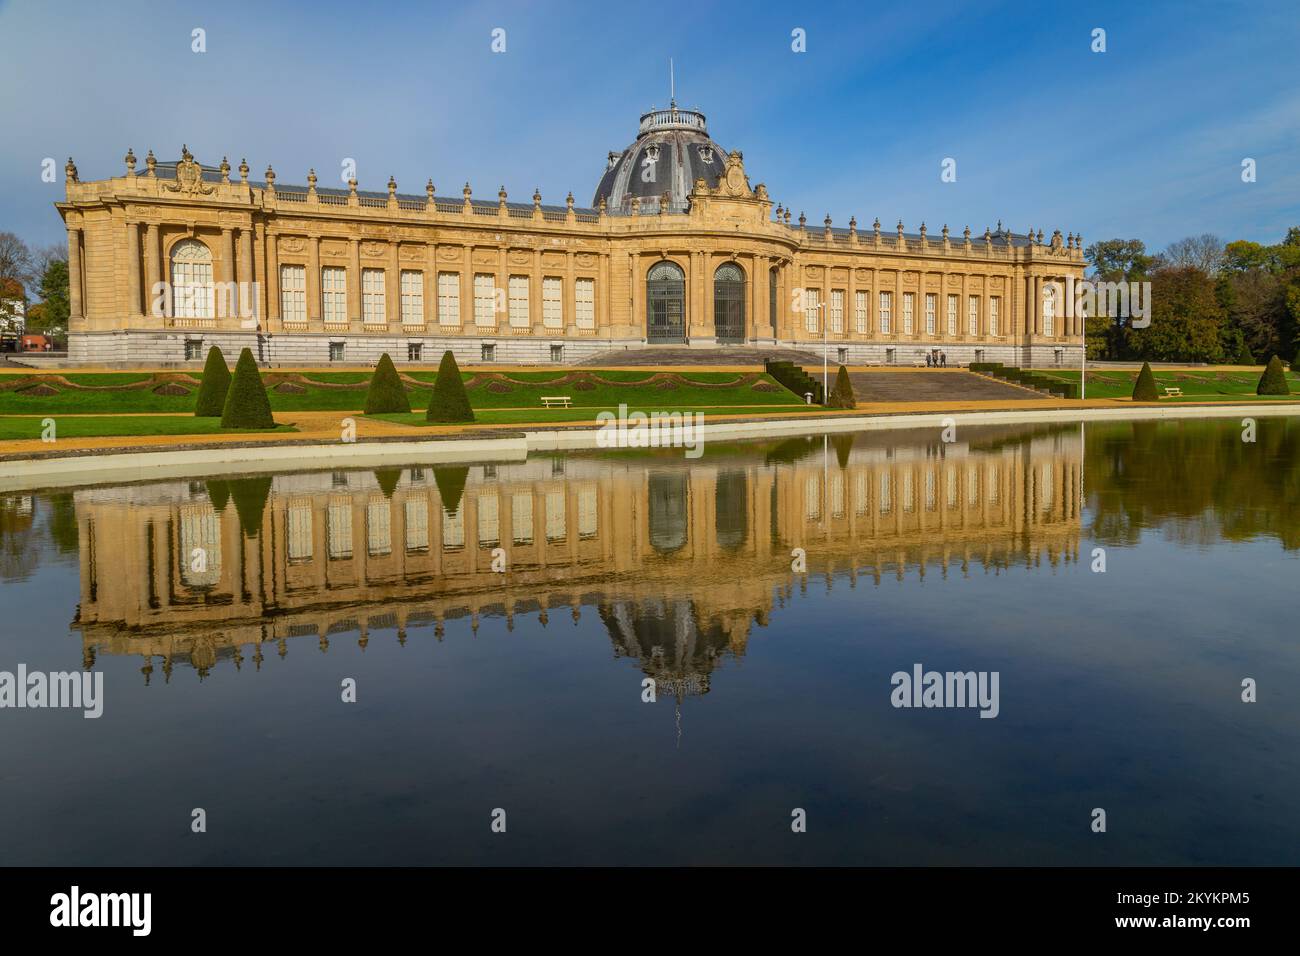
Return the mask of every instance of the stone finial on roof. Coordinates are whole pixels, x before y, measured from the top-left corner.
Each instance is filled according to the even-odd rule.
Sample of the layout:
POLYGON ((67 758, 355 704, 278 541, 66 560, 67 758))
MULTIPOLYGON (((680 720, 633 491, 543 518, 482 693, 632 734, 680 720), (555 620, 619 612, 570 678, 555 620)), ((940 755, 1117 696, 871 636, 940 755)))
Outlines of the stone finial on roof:
POLYGON ((246 184, 250 173, 250 169, 247 163, 246 159, 241 158, 241 163, 239 167, 238 166, 241 182, 242 183, 246 184))
POLYGON ((135 170, 136 164, 136 156, 130 146, 124 160, 128 177, 133 177, 137 174, 135 170))
POLYGON ((221 177, 221 182, 224 184, 229 184, 230 180, 230 173, 231 167, 227 156, 223 156, 219 169, 221 177))
POLYGON ((430 177, 426 184, 426 195, 428 202, 432 203, 434 201, 435 191, 434 183, 430 177))
POLYGON ((78 181, 78 170, 73 160, 70 156, 65 166, 65 175, 68 182, 75 183, 78 181))
POLYGON ((157 160, 153 153, 152 149, 149 149, 146 158, 146 166, 147 176, 152 177, 156 177, 156 170, 157 160))
POLYGON ((394 176, 391 175, 387 185, 389 197, 393 199, 396 195, 397 189, 397 184, 394 176))
POLYGON ((307 178, 308 189, 309 193, 314 194, 316 191, 318 179, 315 173, 314 168, 310 168, 307 178))

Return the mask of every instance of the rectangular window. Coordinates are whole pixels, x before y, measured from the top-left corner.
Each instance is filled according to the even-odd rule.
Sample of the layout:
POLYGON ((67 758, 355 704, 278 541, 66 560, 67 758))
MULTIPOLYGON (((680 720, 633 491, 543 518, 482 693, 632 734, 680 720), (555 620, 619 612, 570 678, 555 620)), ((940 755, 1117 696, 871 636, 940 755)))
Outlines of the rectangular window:
POLYGON ((530 326, 529 311, 529 302, 530 296, 528 276, 511 275, 509 279, 508 286, 508 297, 509 323, 512 328, 526 328, 530 326))
POLYGON ((999 335, 999 325, 1000 297, 991 297, 989 301, 989 335, 994 336, 999 335))
POLYGON ((886 364, 893 365, 896 361, 896 348, 886 348, 886 364))
POLYGON ((557 277, 544 277, 542 290, 543 324, 547 329, 563 329, 562 280, 557 277))
POLYGON ((490 274, 476 274, 473 281, 474 299, 474 318, 476 327, 495 327, 495 277, 490 274))
POLYGON ((577 494, 578 528, 580 539, 590 539, 596 537, 598 531, 597 490, 595 486, 584 486, 579 489, 577 494))
POLYGON ((812 289, 804 289, 804 306, 806 331, 815 334, 820 331, 818 319, 818 290, 812 289))
POLYGON ((857 291, 855 295, 855 329, 858 334, 866 334, 868 331, 868 293, 864 291, 857 291))
POLYGON ((892 293, 888 292, 879 292, 879 303, 880 321, 879 330, 881 334, 890 334, 891 329, 892 307, 892 293))
MULTIPOLYGON (((968 317, 969 335, 974 336, 979 336, 979 300, 977 296, 968 296, 968 317)), ((995 321, 991 318, 991 322, 995 325, 995 321)))
POLYGON ((403 270, 400 275, 401 295, 400 307, 401 311, 401 322, 406 325, 424 325, 424 315, 423 273, 419 271, 403 270))
POLYGON ((481 547, 494 547, 500 543, 499 510, 499 497, 495 494, 480 494, 477 499, 477 512, 478 542, 481 547))
POLYGON ((367 538, 367 550, 369 555, 374 556, 391 554, 391 503, 382 493, 370 496, 367 502, 366 516, 367 538))
POLYGON ((481 344, 481 361, 486 362, 491 362, 495 361, 495 344, 481 344))
POLYGON ((346 270, 342 267, 323 267, 321 271, 323 316, 325 324, 348 325, 346 294, 346 270))
POLYGON ((404 502, 405 526, 405 547, 408 552, 416 552, 427 551, 429 547, 428 502, 426 498, 409 498, 404 502))
POLYGON ((837 360, 839 364, 846 364, 848 360, 848 349, 842 347, 837 349, 837 360))
POLYGON ((947 298, 947 334, 950 338, 957 336, 958 332, 959 304, 959 296, 950 294, 947 298))
POLYGON ((563 350, 563 345, 550 345, 550 353, 551 361, 555 363, 563 363, 564 359, 563 350))
POLYGON ((561 491, 547 491, 545 498, 545 515, 546 537, 548 541, 555 541, 564 540, 567 536, 567 522, 565 493, 561 491))
POLYGON ((460 278, 458 273, 443 272, 438 274, 438 321, 441 326, 461 326, 460 313, 460 278))
POLYGON ((386 310, 385 277, 384 269, 362 269, 363 321, 365 325, 385 325, 387 321, 386 310))
POLYGON ((329 559, 337 560, 346 559, 352 557, 352 514, 351 499, 347 497, 330 498, 327 510, 327 547, 329 559))
POLYGON ((440 510, 442 514, 442 532, 443 550, 448 551, 455 551, 464 547, 465 540, 464 517, 464 508, 459 506, 454 513, 449 513, 444 505, 440 510))
POLYGON ((288 540, 288 557, 291 562, 304 562, 310 560, 314 555, 313 533, 314 519, 312 508, 312 500, 308 498, 295 498, 290 500, 287 508, 288 540))
POLYGON ((830 331, 839 334, 844 332, 844 290, 832 290, 830 307, 830 331))
POLYGON ((913 334, 914 330, 914 302, 915 294, 908 292, 903 294, 903 330, 904 334, 913 334))
POLYGON ((936 334, 936 320, 937 298, 936 294, 928 293, 925 296, 925 306, 926 334, 932 336, 936 334))
POLYGON ((533 497, 531 493, 514 493, 511 499, 512 542, 517 545, 531 545, 533 541, 533 497))
POLYGON ((338 342, 331 342, 329 345, 329 360, 332 362, 340 362, 344 361, 344 343, 338 342))
POLYGON ((580 278, 575 281, 575 316, 576 326, 581 329, 595 329, 594 301, 594 280, 589 278, 580 278))
POLYGON ((202 344, 202 340, 186 340, 184 344, 185 346, 185 356, 186 360, 197 360, 203 358, 202 344))
POLYGON ((281 300, 281 309, 282 321, 286 323, 305 323, 307 319, 305 305, 305 267, 301 265, 281 265, 280 270, 281 300))
POLYGON ((1056 297, 1054 288, 1049 285, 1043 290, 1042 313, 1042 324, 1043 334, 1050 337, 1054 335, 1054 326, 1056 297))
POLYGON ((418 343, 409 343, 407 349, 407 357, 409 362, 417 362, 421 361, 422 355, 422 345, 418 343))

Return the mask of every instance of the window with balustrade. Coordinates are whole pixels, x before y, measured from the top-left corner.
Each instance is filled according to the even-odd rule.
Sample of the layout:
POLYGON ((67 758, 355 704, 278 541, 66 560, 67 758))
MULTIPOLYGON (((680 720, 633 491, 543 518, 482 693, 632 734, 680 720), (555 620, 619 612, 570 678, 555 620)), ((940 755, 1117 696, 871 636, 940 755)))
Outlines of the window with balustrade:
POLYGON ((170 253, 171 266, 172 315, 177 319, 210 319, 214 317, 214 299, 212 253, 205 244, 195 239, 184 239, 174 245, 170 253))
POLYGON ((804 289, 804 307, 806 331, 811 334, 817 334, 820 329, 818 313, 818 289, 804 289))
POLYGON ((1000 297, 990 297, 989 304, 989 335, 996 336, 1000 335, 999 327, 1000 297))
POLYGON ((574 293, 575 297, 575 321, 578 329, 595 329, 595 309, 594 280, 589 278, 580 278, 575 281, 574 293))
POLYGON ((281 315, 283 323, 307 323, 306 304, 305 266, 285 264, 280 267, 280 281, 281 315))
POLYGON ((321 269, 322 312, 325 324, 344 325, 348 323, 346 295, 346 270, 342 267, 327 266, 321 269))
POLYGON ((969 335, 974 336, 979 336, 979 298, 976 296, 968 296, 968 321, 969 335))
POLYGON ((424 315, 423 272, 410 270, 402 270, 400 280, 400 300, 401 320, 404 325, 424 325, 424 315))
POLYGON ((844 290, 832 290, 830 304, 830 332, 841 335, 844 331, 844 290))
POLYGON ((864 291, 857 291, 855 294, 855 329, 858 334, 865 334, 869 331, 868 320, 868 293, 864 291))
POLYGON ((892 293, 888 292, 879 292, 879 299, 880 334, 890 334, 891 330, 892 312, 892 293))
POLYGON ((562 280, 557 277, 543 277, 542 290, 543 326, 549 329, 563 329, 562 280))
POLYGON ((925 296, 925 308, 926 334, 933 337, 936 333, 936 321, 937 299, 936 294, 928 293, 925 296))
POLYGON ((950 337, 956 337, 958 333, 959 299, 958 295, 947 295, 947 335, 950 337))
POLYGON ((512 328, 528 328, 530 324, 529 309, 530 292, 529 287, 529 276, 511 275, 508 281, 508 307, 509 323, 512 328))
POLYGON ((447 327, 459 327, 461 323, 460 316, 460 278, 458 273, 443 272, 438 274, 438 319, 439 325, 447 327))
POLYGON ((904 334, 913 334, 914 330, 914 302, 915 294, 908 292, 903 294, 903 330, 904 334))
POLYGON ((495 327, 496 322, 495 313, 495 276, 491 274, 476 274, 473 281, 474 303, 474 318, 476 327, 495 327))
POLYGON ((363 269, 362 274, 362 309, 364 325, 385 325, 387 321, 386 311, 385 273, 383 269, 363 269))

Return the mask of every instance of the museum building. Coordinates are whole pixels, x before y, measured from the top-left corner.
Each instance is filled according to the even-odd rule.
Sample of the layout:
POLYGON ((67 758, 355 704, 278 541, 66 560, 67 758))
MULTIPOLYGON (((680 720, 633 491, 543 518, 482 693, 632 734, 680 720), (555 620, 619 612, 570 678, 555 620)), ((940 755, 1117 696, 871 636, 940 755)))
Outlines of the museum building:
POLYGON ((1082 238, 987 229, 980 235, 895 227, 813 225, 772 201, 764 184, 751 187, 741 152, 728 152, 710 138, 703 113, 673 105, 642 114, 637 138, 626 150, 610 152, 589 208, 576 206, 571 192, 563 205, 510 201, 503 186, 494 200, 475 198, 468 182, 456 197, 437 194, 431 179, 421 195, 401 193, 391 176, 384 192, 319 187, 313 170, 302 187, 280 184, 271 166, 254 182, 247 162, 202 166, 186 148, 176 162, 159 162, 150 150, 141 169, 129 150, 123 176, 83 183, 71 158, 66 167, 66 201, 56 204, 67 228, 70 283, 69 357, 73 362, 146 365, 201 362, 210 344, 231 355, 250 346, 261 362, 277 365, 371 364, 385 351, 397 362, 432 363, 450 348, 461 362, 572 363, 633 349, 694 348, 806 349, 846 364, 918 364, 931 349, 943 349, 950 364, 984 361, 1041 366, 1078 363, 1084 319, 1065 307, 1065 280, 1083 278, 1082 238))

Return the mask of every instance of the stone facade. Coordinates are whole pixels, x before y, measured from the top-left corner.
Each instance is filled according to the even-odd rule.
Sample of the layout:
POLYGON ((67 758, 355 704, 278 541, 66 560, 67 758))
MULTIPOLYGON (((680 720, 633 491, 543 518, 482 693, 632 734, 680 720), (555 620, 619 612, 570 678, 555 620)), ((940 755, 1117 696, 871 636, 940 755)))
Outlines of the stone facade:
MULTIPOLYGON (((248 163, 202 166, 185 149, 179 162, 159 163, 150 151, 143 173, 130 152, 124 176, 83 183, 69 159, 66 201, 56 205, 67 227, 71 283, 70 358, 76 362, 147 365, 198 363, 211 343, 230 353, 246 346, 271 365, 372 364, 385 350, 398 362, 434 363, 447 348, 463 363, 572 363, 607 351, 668 345, 832 348, 831 359, 850 364, 918 364, 930 349, 942 349, 950 365, 979 360, 1028 365, 1076 364, 1081 350, 1082 317, 1065 314, 1064 282, 1083 277, 1081 238, 987 230, 980 236, 894 229, 833 228, 829 215, 818 228, 774 205, 764 184, 751 187, 740 152, 698 168, 713 172, 653 204, 634 196, 615 209, 598 193, 596 208, 576 208, 571 193, 563 206, 510 202, 503 187, 494 202, 474 198, 467 183, 458 198, 437 196, 431 180, 422 195, 399 194, 392 178, 385 193, 319 188, 313 171, 302 188, 279 185, 270 166, 260 182, 250 181, 248 163)), ((674 108, 643 115, 642 128, 660 136, 675 123, 703 131, 703 115, 674 108)))

